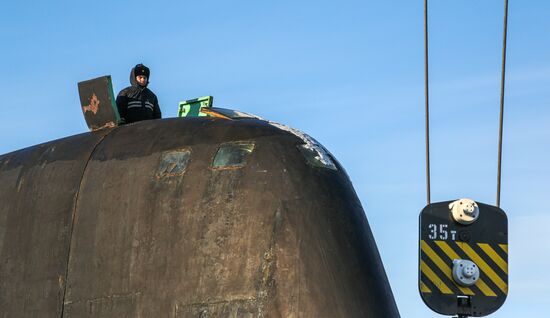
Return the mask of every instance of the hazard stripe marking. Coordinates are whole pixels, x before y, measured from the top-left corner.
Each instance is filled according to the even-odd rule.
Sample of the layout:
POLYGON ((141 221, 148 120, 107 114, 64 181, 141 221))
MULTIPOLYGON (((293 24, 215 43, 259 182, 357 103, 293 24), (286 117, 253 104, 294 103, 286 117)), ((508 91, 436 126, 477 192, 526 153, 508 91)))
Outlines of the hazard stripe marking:
MULTIPOLYGON (((439 268, 445 275, 449 280, 454 283, 454 279, 452 277, 452 270, 433 250, 423 239, 421 242, 421 249, 439 268)), ((472 290, 466 287, 459 286, 455 282, 455 286, 460 289, 460 291, 466 295, 475 295, 472 290)))
POLYGON ((420 285, 420 289, 422 293, 430 293, 432 292, 421 280, 420 285))
POLYGON ((506 261, 500 257, 494 249, 488 244, 482 243, 478 243, 478 245, 497 265, 498 266, 507 274, 508 274, 508 265, 506 261))
MULTIPOLYGON (((461 259, 461 258, 446 242, 442 241, 435 241, 435 242, 442 251, 451 259, 461 259)), ((495 297, 497 296, 495 292, 480 278, 476 283, 475 286, 479 288, 485 296, 491 297, 495 297)))
POLYGON ((422 259, 421 261, 421 272, 425 274, 432 283, 444 294, 453 294, 453 293, 449 288, 429 267, 422 259))
POLYGON ((508 286, 478 254, 466 243, 460 242, 455 242, 471 259, 495 284, 505 295, 508 291, 508 286))
POLYGON ((499 244, 499 246, 507 255, 508 253, 508 245, 506 244, 499 244))
POLYGON ((476 283, 475 286, 477 286, 486 296, 491 297, 497 297, 497 295, 483 280, 479 279, 476 283))

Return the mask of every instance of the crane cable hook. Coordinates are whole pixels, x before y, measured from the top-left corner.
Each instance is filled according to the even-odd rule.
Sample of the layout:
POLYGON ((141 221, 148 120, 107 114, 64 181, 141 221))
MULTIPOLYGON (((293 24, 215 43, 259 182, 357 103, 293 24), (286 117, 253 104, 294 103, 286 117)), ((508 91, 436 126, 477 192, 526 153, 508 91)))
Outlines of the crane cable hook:
MULTIPOLYGON (((500 208, 501 192, 502 143, 503 137, 504 98, 505 88, 506 54, 507 48, 507 34, 508 12, 508 0, 504 0, 504 11, 503 34, 502 57, 501 74, 500 97, 499 131, 497 170, 497 183, 496 206, 500 208)), ((424 85, 425 101, 425 133, 426 155, 426 177, 427 199, 427 204, 431 204, 430 177, 430 157, 429 134, 429 94, 428 41, 428 0, 424 0, 424 73, 425 81, 424 85)))

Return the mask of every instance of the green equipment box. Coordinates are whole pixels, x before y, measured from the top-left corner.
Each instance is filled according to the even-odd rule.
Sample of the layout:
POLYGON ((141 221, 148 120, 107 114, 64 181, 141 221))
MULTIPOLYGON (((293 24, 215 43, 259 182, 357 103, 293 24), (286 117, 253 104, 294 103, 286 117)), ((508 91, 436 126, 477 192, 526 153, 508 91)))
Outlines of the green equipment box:
POLYGON ((182 101, 179 104, 178 117, 188 117, 207 116, 207 114, 201 112, 200 109, 206 107, 211 107, 213 103, 213 96, 205 96, 194 99, 182 101))

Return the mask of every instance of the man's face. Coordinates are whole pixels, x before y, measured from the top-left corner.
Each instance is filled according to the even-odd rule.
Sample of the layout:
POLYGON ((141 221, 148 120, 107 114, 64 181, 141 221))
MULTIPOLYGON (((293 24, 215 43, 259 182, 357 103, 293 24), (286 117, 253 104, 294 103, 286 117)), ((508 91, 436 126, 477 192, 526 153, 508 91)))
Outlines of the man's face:
POLYGON ((146 86, 147 82, 147 77, 143 75, 140 75, 136 76, 136 78, 137 83, 141 86, 146 86))

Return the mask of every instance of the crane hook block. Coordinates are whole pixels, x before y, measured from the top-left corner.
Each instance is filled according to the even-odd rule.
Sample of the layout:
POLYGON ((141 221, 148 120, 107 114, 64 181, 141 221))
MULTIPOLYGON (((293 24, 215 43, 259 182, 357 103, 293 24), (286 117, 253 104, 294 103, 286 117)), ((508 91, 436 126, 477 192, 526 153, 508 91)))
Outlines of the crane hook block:
POLYGON ((508 223, 506 213, 498 207, 476 202, 470 198, 429 204, 420 212, 419 245, 419 289, 421 297, 428 307, 439 314, 477 317, 489 315, 499 309, 505 301, 508 293, 508 223))

